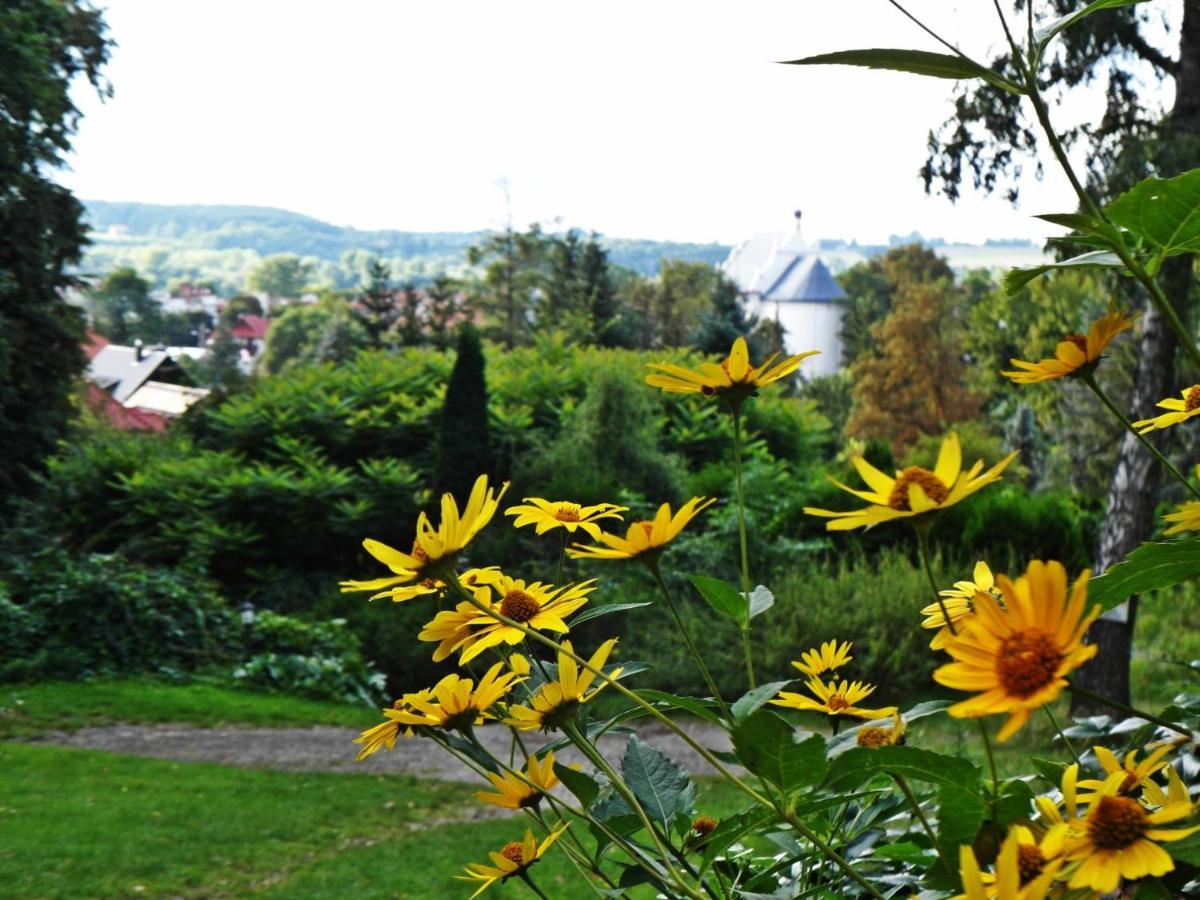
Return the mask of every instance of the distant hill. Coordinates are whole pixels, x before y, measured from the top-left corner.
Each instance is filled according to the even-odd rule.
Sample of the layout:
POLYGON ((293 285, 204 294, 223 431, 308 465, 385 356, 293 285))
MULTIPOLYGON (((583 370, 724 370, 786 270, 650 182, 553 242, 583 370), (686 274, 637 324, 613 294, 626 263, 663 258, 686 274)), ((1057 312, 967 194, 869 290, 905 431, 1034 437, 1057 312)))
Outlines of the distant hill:
MULTIPOLYGON (((209 279, 230 290, 239 288, 246 273, 259 258, 279 253, 294 253, 322 261, 321 274, 340 286, 343 253, 360 250, 391 260, 397 277, 424 280, 442 271, 457 271, 465 265, 466 248, 484 238, 488 232, 409 232, 393 230, 365 230, 336 226, 295 212, 267 207, 214 205, 164 205, 126 202, 84 201, 94 243, 85 257, 84 270, 101 273, 114 265, 133 265, 162 283, 179 278, 209 279)), ((727 257, 729 246, 605 237, 612 262, 646 275, 656 272, 662 257, 715 264, 727 257)))

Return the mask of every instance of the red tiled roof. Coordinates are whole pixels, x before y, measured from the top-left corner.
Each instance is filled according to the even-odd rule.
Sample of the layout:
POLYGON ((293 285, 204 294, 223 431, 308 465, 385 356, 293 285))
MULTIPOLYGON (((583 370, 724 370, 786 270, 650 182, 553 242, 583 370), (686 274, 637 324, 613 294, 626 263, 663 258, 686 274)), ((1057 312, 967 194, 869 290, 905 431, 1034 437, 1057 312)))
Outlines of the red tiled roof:
POLYGON ((270 320, 264 317, 253 315, 241 315, 231 330, 232 337, 246 339, 264 339, 270 327, 270 320))
POLYGON ((160 432, 166 429, 167 419, 162 415, 151 411, 123 406, 105 391, 90 381, 87 385, 86 402, 95 412, 117 428, 124 430, 139 430, 160 432))

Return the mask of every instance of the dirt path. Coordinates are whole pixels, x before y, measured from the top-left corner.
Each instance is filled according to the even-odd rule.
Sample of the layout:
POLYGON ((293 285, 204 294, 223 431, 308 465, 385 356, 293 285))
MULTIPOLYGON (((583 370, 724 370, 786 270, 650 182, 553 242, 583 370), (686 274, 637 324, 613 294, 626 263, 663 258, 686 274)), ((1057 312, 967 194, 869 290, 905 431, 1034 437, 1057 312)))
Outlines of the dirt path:
MULTIPOLYGON (((118 725, 49 733, 36 738, 34 742, 93 749, 179 761, 220 763, 239 766, 296 771, 322 771, 344 773, 407 773, 434 779, 477 782, 478 777, 427 739, 398 740, 392 752, 381 751, 361 762, 354 761, 358 746, 351 742, 357 733, 353 730, 326 726, 280 729, 250 728, 199 728, 181 725, 118 725)), ((688 744, 661 725, 649 724, 637 729, 638 734, 694 775, 712 774, 712 770, 688 744)), ((719 751, 731 749, 726 732, 705 722, 684 725, 691 737, 706 748, 719 751)), ((510 746, 509 731, 495 727, 481 727, 477 732, 481 742, 496 756, 507 760, 510 746)), ((629 739, 625 734, 602 737, 599 748, 610 761, 618 762, 629 739)), ((525 739, 530 749, 547 744, 546 736, 535 734, 525 739)), ((573 749, 558 755, 566 763, 583 761, 573 749)))

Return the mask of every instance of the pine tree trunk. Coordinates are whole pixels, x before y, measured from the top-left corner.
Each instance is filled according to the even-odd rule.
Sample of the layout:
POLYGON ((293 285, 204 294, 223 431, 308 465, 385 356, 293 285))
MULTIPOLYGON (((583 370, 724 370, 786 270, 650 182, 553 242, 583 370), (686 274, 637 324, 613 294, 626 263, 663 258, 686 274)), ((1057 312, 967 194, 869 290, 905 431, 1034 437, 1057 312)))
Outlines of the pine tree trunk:
MULTIPOLYGON (((1153 532, 1156 496, 1161 476, 1160 467, 1129 433, 1122 440, 1118 462, 1110 486, 1107 515, 1102 531, 1096 569, 1098 574, 1122 559, 1153 532)), ((1159 162, 1160 174, 1169 176, 1199 165, 1197 149, 1200 132, 1200 0, 1186 0, 1181 31, 1179 67, 1175 77, 1176 97, 1159 162)), ((1093 624, 1087 639, 1100 647, 1096 657, 1075 675, 1080 684, 1091 691, 1126 703, 1130 701, 1130 665, 1138 599, 1134 597, 1093 624)), ((1133 418, 1149 414, 1157 400, 1175 394, 1174 373, 1177 339, 1159 313, 1149 305, 1142 319, 1139 353, 1131 401, 1133 418)), ((1186 256, 1171 258, 1163 268, 1161 284, 1185 322, 1191 320, 1185 311, 1193 283, 1192 258, 1186 256)), ((1073 715, 1090 715, 1111 711, 1106 707, 1075 697, 1072 704, 1073 715)))

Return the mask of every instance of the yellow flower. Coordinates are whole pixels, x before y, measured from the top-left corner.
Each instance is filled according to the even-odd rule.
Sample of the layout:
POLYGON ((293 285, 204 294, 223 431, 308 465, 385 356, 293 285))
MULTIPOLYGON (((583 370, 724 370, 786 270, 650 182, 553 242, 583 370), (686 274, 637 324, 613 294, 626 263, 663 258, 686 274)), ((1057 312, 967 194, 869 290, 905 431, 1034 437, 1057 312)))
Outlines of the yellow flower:
POLYGON ((1014 826, 1008 833, 997 859, 994 875, 981 872, 972 847, 965 845, 960 848, 960 870, 965 892, 954 900, 1045 900, 1062 864, 1061 859, 1048 859, 1043 846, 1035 843, 1031 832, 1022 826, 1014 826))
POLYGON ((1133 426, 1138 429, 1140 433, 1144 434, 1157 429, 1163 429, 1188 420, 1200 414, 1200 385, 1194 385, 1181 391, 1181 399, 1169 398, 1155 404, 1160 408, 1171 411, 1152 418, 1133 422, 1133 426))
MULTIPOLYGON (((1094 798, 1079 828, 1068 837, 1064 854, 1068 861, 1078 863, 1068 882, 1069 888, 1088 888, 1106 894, 1116 890, 1122 879, 1134 880, 1150 876, 1160 876, 1174 869, 1174 860, 1157 842, 1177 841, 1200 830, 1200 826, 1184 828, 1161 828, 1164 824, 1188 818, 1193 810, 1191 802, 1173 803, 1154 811, 1149 810, 1135 799, 1119 794, 1126 777, 1125 771, 1117 771, 1108 776, 1094 798)), ((1064 798, 1073 804, 1074 798, 1067 798, 1064 785, 1064 798)))
MULTIPOLYGON (((391 751, 401 732, 399 722, 390 717, 384 722, 361 733, 353 742, 364 745, 356 756, 356 761, 360 761, 382 749, 391 751)), ((398 709, 406 708, 407 702, 403 698, 396 701, 392 710, 383 709, 385 716, 398 709)), ((432 696, 432 690, 424 689, 414 695, 427 699, 432 696)), ((415 734, 410 726, 403 731, 405 737, 410 738, 415 734)))
MULTIPOLYGON (((470 642, 471 637, 470 625, 479 615, 479 609, 468 601, 462 601, 452 610, 442 610, 435 615, 434 619, 427 623, 418 635, 419 640, 440 643, 433 653, 433 660, 439 663, 470 642)), ((488 602, 489 594, 485 593, 483 602, 488 602)))
POLYGON ((1095 655, 1097 647, 1081 643, 1085 632, 1101 610, 1098 605, 1085 615, 1089 571, 1085 570, 1067 595, 1067 575, 1061 563, 1033 561, 1015 584, 1003 575, 996 580, 1004 601, 1003 609, 995 598, 980 593, 975 600, 975 613, 969 628, 947 641, 946 650, 956 660, 936 670, 935 680, 951 689, 982 692, 949 708, 954 717, 979 717, 1007 712, 1010 717, 997 736, 1003 743, 1027 721, 1032 711, 1056 699, 1067 683, 1065 676, 1095 655))
POLYGON ((605 533, 599 535, 598 540, 604 546, 586 546, 575 544, 565 552, 572 558, 619 559, 630 559, 640 557, 650 558, 662 550, 698 513, 714 503, 714 499, 694 497, 688 501, 673 515, 669 503, 662 503, 653 521, 639 521, 631 524, 624 539, 605 533))
MULTIPOLYGON (((1190 500, 1179 505, 1174 511, 1163 516, 1164 521, 1174 523, 1171 527, 1164 531, 1164 537, 1186 531, 1195 531, 1200 530, 1200 501, 1190 500)), ((1200 465, 1197 465, 1195 471, 1197 478, 1200 478, 1200 465)))
MULTIPOLYGON (((529 582, 502 576, 494 586, 500 602, 488 604, 490 610, 533 629, 567 633, 569 629, 564 620, 588 602, 588 596, 595 588, 595 579, 558 588, 538 582, 529 582)), ((522 630, 506 624, 483 610, 475 609, 473 617, 467 623, 470 633, 469 638, 461 646, 460 664, 465 664, 485 650, 501 643, 515 645, 526 638, 522 630)))
POLYGON ((1127 754, 1123 763, 1109 750, 1102 746, 1093 747, 1093 751, 1106 774, 1106 780, 1088 779, 1078 781, 1077 787, 1080 791, 1080 802, 1087 803, 1092 801, 1095 795, 1102 790, 1109 776, 1119 772, 1124 775, 1124 779, 1118 786, 1117 793, 1123 795, 1133 794, 1150 783, 1154 774, 1167 767, 1164 757, 1173 749, 1169 744, 1155 749, 1140 763, 1136 762, 1137 751, 1131 751, 1127 754))
POLYGON ((488 853, 493 865, 474 863, 465 866, 466 875, 453 876, 457 879, 482 883, 471 898, 477 896, 497 881, 503 881, 515 875, 523 875, 529 867, 538 862, 548 849, 565 832, 568 822, 551 832, 539 845, 531 830, 527 829, 524 840, 508 843, 498 852, 488 853))
POLYGON ((696 371, 670 364, 652 364, 647 367, 666 374, 650 374, 645 379, 647 384, 672 393, 697 393, 725 398, 736 404, 753 394, 758 389, 776 381, 796 371, 803 360, 820 352, 815 350, 788 357, 772 366, 778 353, 774 354, 757 368, 750 365, 747 346, 743 337, 737 337, 727 358, 719 364, 705 363, 696 371))
POLYGON ((782 691, 770 703, 783 707, 820 712, 833 716, 847 715, 865 719, 881 718, 892 715, 896 710, 896 706, 875 709, 863 708, 856 705, 873 693, 876 687, 858 681, 848 682, 844 680, 839 683, 835 681, 826 684, 819 678, 810 678, 805 685, 816 699, 798 693, 782 691))
POLYGON ((1090 374, 1104 351, 1115 337, 1123 331, 1132 328, 1133 318, 1127 317, 1123 311, 1112 310, 1091 325, 1086 336, 1079 334, 1068 335, 1055 347, 1055 357, 1042 360, 1036 363, 1013 359, 1009 361, 1020 371, 1005 371, 1000 373, 1017 383, 1024 384, 1041 382, 1079 374, 1090 374))
POLYGON ((865 725, 858 730, 856 737, 856 746, 876 749, 885 746, 899 745, 905 743, 906 723, 898 711, 892 711, 893 725, 889 728, 878 726, 865 725))
POLYGON ((596 522, 603 519, 621 520, 621 513, 629 508, 607 503, 585 506, 567 501, 552 502, 539 498, 525 498, 524 503, 530 505, 516 505, 505 510, 505 516, 518 516, 513 524, 516 529, 536 523, 536 534, 540 536, 553 529, 561 527, 573 535, 577 529, 582 529, 594 540, 599 540, 602 530, 596 522))
POLYGON ((985 486, 999 480, 1003 471, 1017 455, 1017 450, 1011 453, 984 473, 982 459, 963 472, 961 448, 957 435, 952 432, 942 442, 934 472, 915 466, 908 467, 891 478, 860 457, 855 457, 852 462, 870 491, 856 490, 831 479, 838 487, 869 502, 870 506, 857 510, 838 512, 805 506, 804 513, 832 519, 826 526, 829 531, 869 528, 886 521, 917 516, 954 505, 985 486))
POLYGON ((503 775, 488 773, 487 777, 497 791, 496 793, 483 791, 474 793, 474 797, 483 802, 514 810, 535 807, 539 804, 544 794, 554 788, 558 783, 558 779, 554 772, 554 753, 550 750, 540 762, 535 755, 529 757, 527 768, 522 776, 512 771, 503 775))
MULTIPOLYGON (((488 485, 487 475, 480 475, 461 513, 451 493, 443 494, 441 502, 441 521, 435 529, 424 511, 419 514, 417 525, 417 533, 411 553, 404 553, 373 539, 363 540, 363 546, 370 554, 393 572, 393 577, 341 583, 344 591, 373 590, 423 581, 455 557, 491 520, 508 486, 507 482, 502 485, 498 493, 488 485)), ((437 586, 431 586, 425 593, 434 593, 437 586)))
MULTIPOLYGON (((569 641, 563 641, 558 655, 557 676, 555 680, 543 683, 531 699, 529 706, 513 705, 509 710, 510 717, 505 723, 524 731, 557 729, 574 720, 580 706, 588 702, 609 683, 603 679, 594 690, 588 691, 597 676, 587 669, 582 670, 570 655, 574 649, 569 641)), ((587 662, 591 668, 601 672, 617 641, 615 638, 604 641, 587 662)), ((608 673, 609 678, 616 679, 622 670, 618 668, 608 673)))
MULTIPOLYGON (((995 578, 986 562, 978 561, 974 569, 972 581, 957 581, 953 588, 938 592, 944 599, 945 612, 957 631, 961 630, 962 623, 973 610, 973 602, 976 595, 983 594, 994 597, 995 578)), ((952 636, 940 603, 931 603, 923 608, 920 613, 926 617, 921 626, 927 629, 939 629, 930 644, 931 649, 942 649, 952 636)))
POLYGON ((484 674, 476 688, 473 680, 454 674, 447 675, 430 690, 404 696, 404 709, 384 710, 385 716, 406 725, 442 728, 448 730, 466 730, 488 718, 494 718, 488 710, 507 694, 519 679, 515 673, 505 670, 505 663, 497 662, 484 674))
MULTIPOLYGON (((397 603, 433 594, 441 594, 447 591, 448 585, 439 579, 430 577, 414 582, 403 583, 411 575, 402 575, 362 581, 348 580, 339 583, 342 593, 360 591, 377 590, 378 592, 367 598, 370 602, 387 596, 397 603)), ((469 569, 459 576, 460 582, 466 586, 494 583, 500 576, 499 567, 491 566, 480 569, 469 569)))
POLYGON ((824 643, 818 648, 809 649, 801 654, 802 662, 793 661, 791 665, 805 675, 811 677, 816 677, 827 671, 836 670, 853 659, 849 654, 852 644, 844 641, 840 646, 836 640, 831 640, 824 643))

